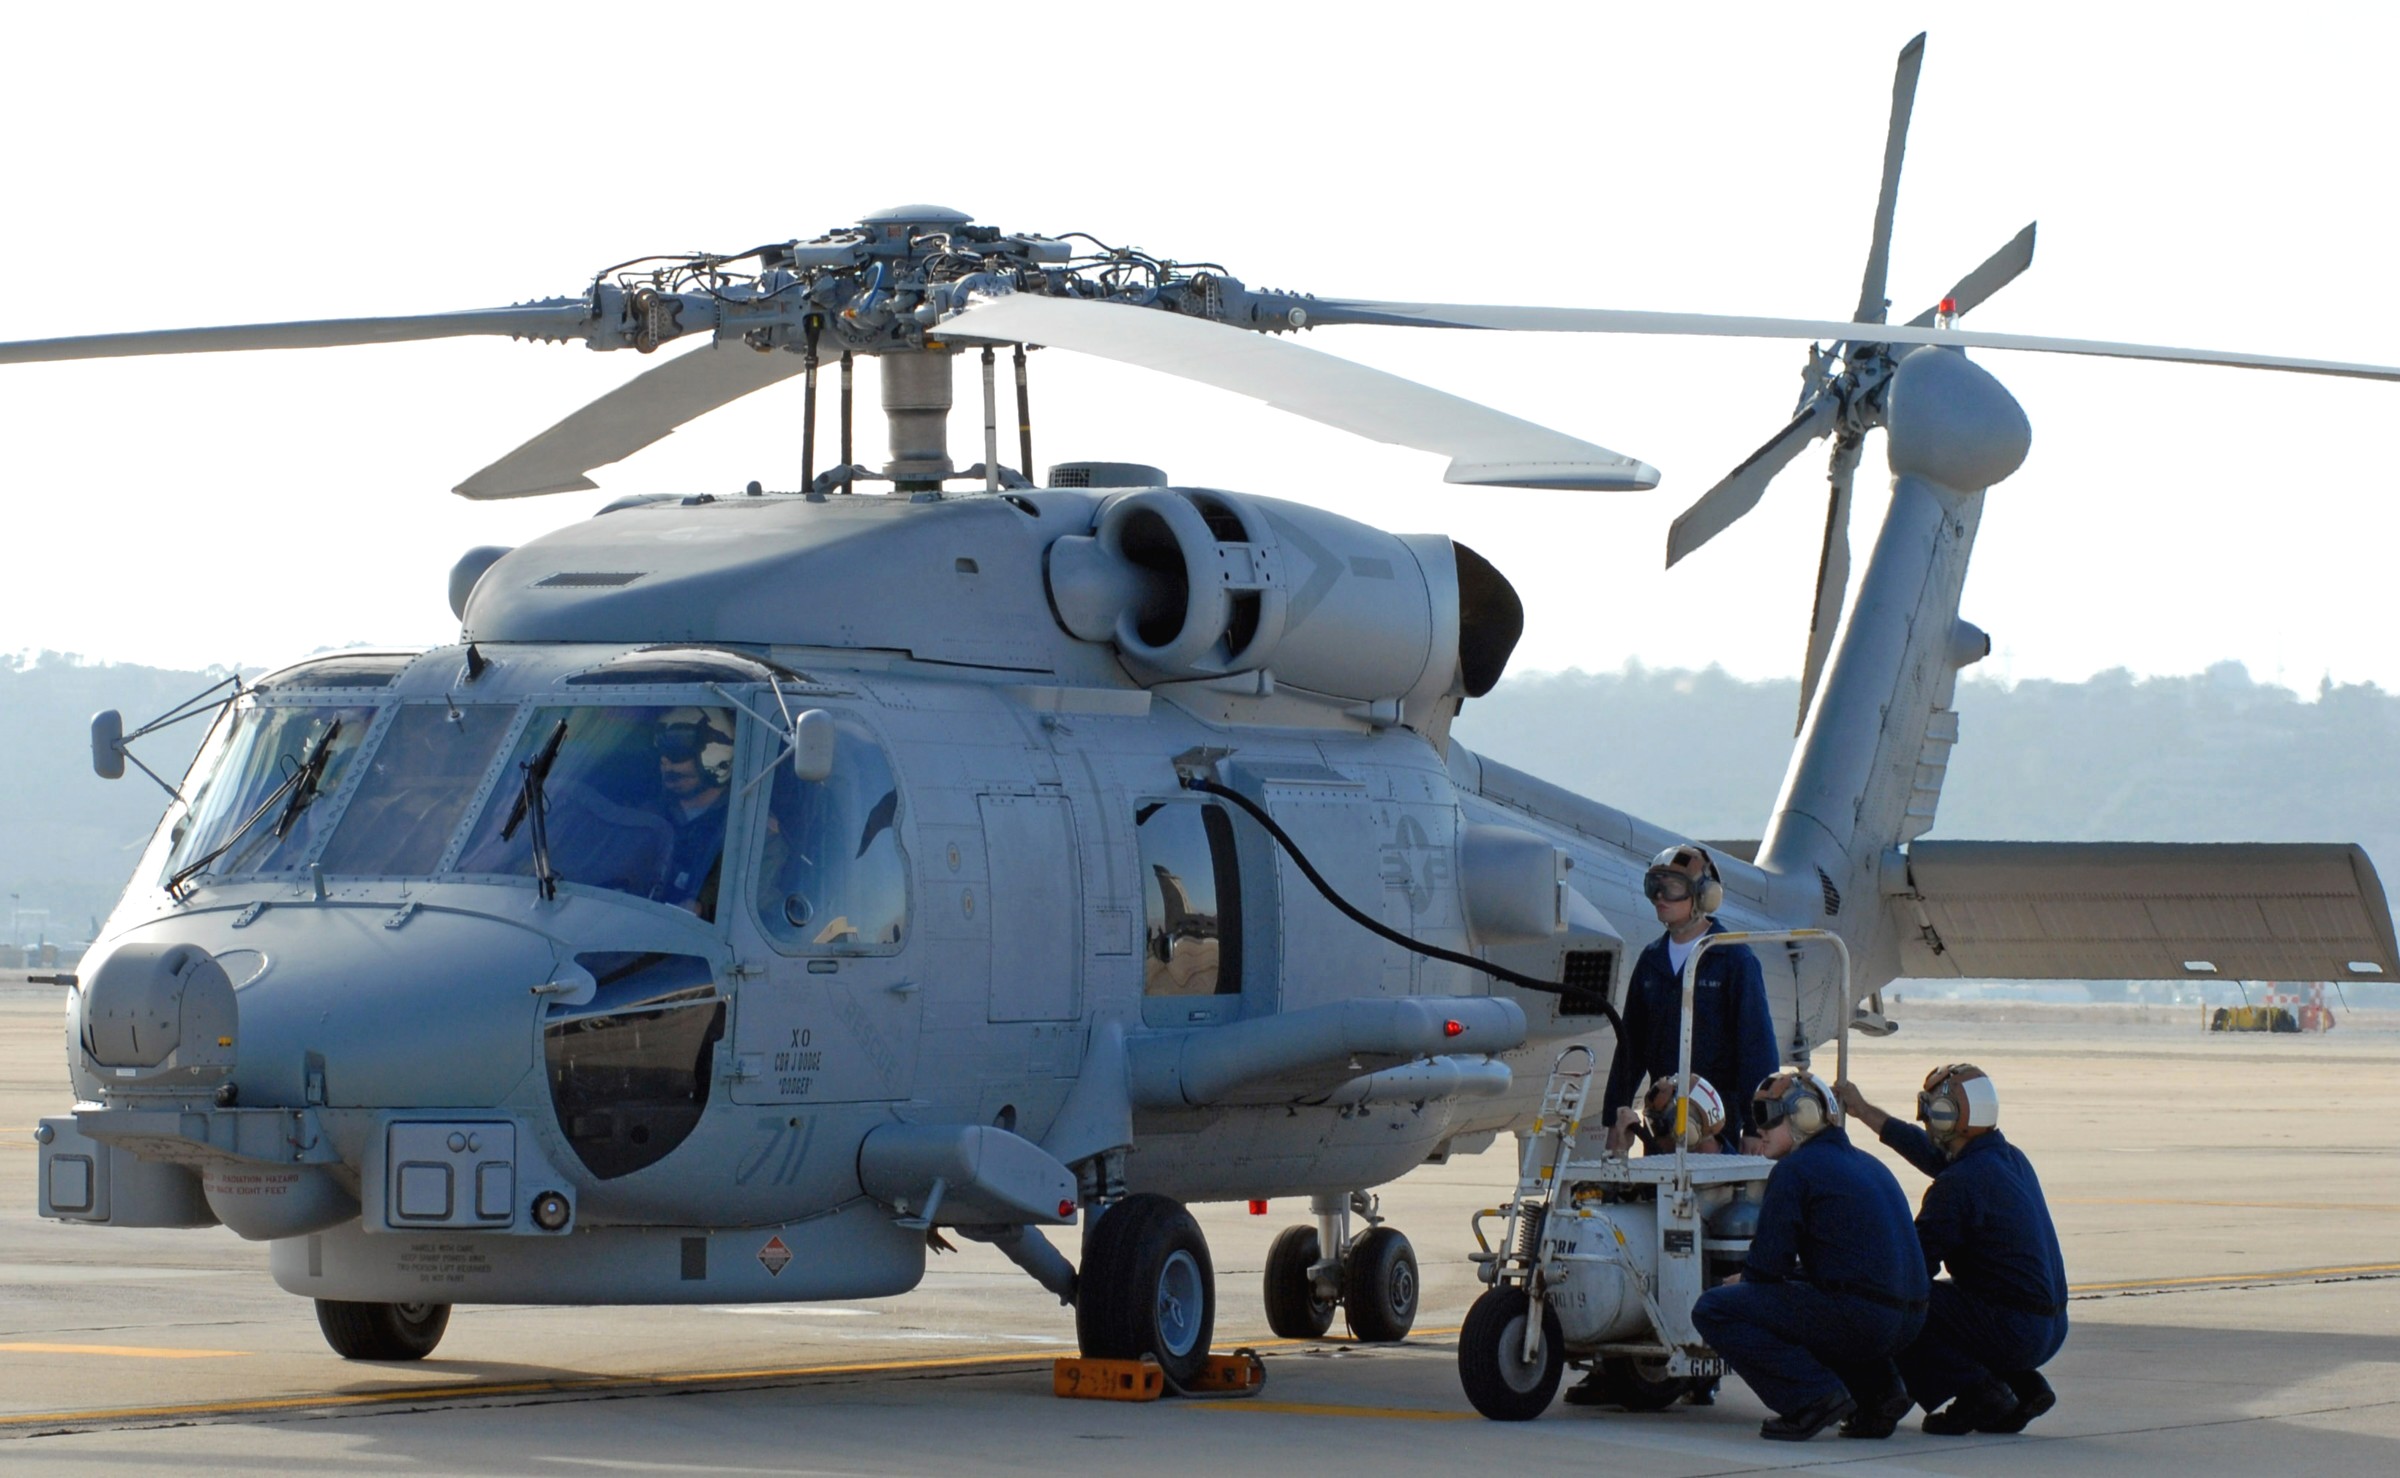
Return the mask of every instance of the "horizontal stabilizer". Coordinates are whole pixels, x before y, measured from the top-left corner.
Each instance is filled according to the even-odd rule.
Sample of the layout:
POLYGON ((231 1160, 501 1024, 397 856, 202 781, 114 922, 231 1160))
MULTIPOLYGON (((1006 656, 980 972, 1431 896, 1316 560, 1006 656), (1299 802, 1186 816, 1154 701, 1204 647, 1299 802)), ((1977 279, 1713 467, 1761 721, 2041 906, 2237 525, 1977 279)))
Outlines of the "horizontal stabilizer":
POLYGON ((1907 977, 2060 980, 2261 979, 2304 981, 2400 978, 2400 952, 2386 894, 2364 849, 2350 844, 2047 843, 1919 840, 1907 854, 1907 888, 1890 899, 1900 940, 1900 973, 1907 977))

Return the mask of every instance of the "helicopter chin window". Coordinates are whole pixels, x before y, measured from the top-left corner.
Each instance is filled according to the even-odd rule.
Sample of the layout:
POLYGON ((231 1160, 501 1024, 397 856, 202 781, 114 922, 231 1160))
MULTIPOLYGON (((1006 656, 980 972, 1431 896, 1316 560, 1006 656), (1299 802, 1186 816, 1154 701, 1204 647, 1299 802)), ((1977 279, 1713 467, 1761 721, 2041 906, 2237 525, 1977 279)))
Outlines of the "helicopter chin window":
POLYGON ((707 1106, 715 1045, 723 1036, 725 1008, 705 959, 681 954, 615 952, 578 954, 577 963, 592 974, 597 984, 592 1000, 570 1007, 552 1006, 544 1027, 546 1070, 557 1120, 576 1156, 602 1180, 622 1177, 661 1161, 689 1136, 707 1106))

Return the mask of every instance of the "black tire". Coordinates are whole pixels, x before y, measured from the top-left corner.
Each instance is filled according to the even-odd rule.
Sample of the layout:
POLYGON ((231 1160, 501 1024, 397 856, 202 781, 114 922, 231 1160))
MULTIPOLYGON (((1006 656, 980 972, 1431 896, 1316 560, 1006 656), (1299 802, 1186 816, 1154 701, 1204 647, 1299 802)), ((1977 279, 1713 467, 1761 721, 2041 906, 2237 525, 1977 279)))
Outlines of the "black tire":
POLYGON ((1201 1228, 1181 1204, 1161 1195, 1139 1192, 1110 1206, 1091 1230, 1077 1282, 1076 1324, 1081 1351, 1086 1357, 1122 1359, 1155 1358, 1172 1384, 1188 1385, 1197 1379, 1210 1353, 1215 1301, 1213 1266, 1201 1228))
POLYGON ((437 1347, 445 1331, 451 1308, 447 1304, 354 1302, 319 1299, 314 1303, 320 1328, 332 1349, 345 1359, 369 1361, 407 1361, 424 1359, 437 1347))
POLYGON ((1459 1336, 1458 1355, 1461 1384, 1468 1399, 1479 1413, 1495 1421, 1527 1421, 1538 1417, 1553 1401, 1564 1372, 1564 1338, 1556 1315, 1545 1302, 1541 1318, 1541 1348, 1534 1363, 1524 1362, 1521 1349, 1530 1299, 1524 1288, 1498 1287, 1486 1291, 1471 1307, 1459 1336))
POLYGON ((1320 1294, 1309 1271, 1319 1258, 1319 1241, 1315 1227, 1297 1224, 1282 1231, 1272 1243, 1266 1260, 1263 1283, 1264 1304, 1268 1324, 1275 1335, 1289 1339, 1314 1339, 1326 1336, 1332 1325, 1337 1301, 1320 1294))
POLYGON ((1390 1227, 1374 1227, 1354 1240, 1345 1259, 1343 1300, 1349 1326, 1356 1337, 1363 1342, 1396 1342, 1407 1338, 1418 1309, 1420 1286, 1418 1265, 1408 1238, 1390 1227))
POLYGON ((1606 1403, 1619 1406, 1629 1412, 1652 1412, 1666 1409, 1696 1384, 1688 1378, 1666 1375, 1663 1361, 1647 1361, 1628 1356, 1607 1356, 1600 1361, 1600 1368, 1606 1403))

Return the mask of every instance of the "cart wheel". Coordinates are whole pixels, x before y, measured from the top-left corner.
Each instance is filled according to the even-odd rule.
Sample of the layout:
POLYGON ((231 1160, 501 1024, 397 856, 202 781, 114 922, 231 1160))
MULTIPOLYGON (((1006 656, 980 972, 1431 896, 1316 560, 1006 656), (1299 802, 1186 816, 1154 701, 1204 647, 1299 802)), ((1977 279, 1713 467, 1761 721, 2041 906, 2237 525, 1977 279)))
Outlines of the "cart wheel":
POLYGON ((1485 1292, 1471 1308, 1459 1336, 1459 1368, 1463 1390, 1476 1411, 1497 1421, 1528 1421, 1537 1417, 1552 1403, 1564 1372, 1563 1334, 1556 1314, 1546 1304, 1542 1310, 1540 1345, 1532 1362, 1523 1358, 1523 1344, 1530 1300, 1523 1287, 1496 1287, 1485 1292))
POLYGON ((1608 1356, 1600 1362, 1606 1404, 1614 1404, 1634 1413, 1664 1410, 1693 1386, 1692 1380, 1667 1374, 1665 1360, 1648 1360, 1627 1356, 1608 1356))
POLYGON ((1408 1238, 1390 1227, 1375 1227, 1355 1239, 1344 1261, 1344 1305, 1351 1331, 1363 1342, 1395 1342, 1405 1339, 1413 1325, 1419 1298, 1419 1269, 1408 1238))
POLYGON ((1319 1292, 1309 1271, 1319 1258, 1319 1239, 1314 1226, 1296 1225, 1283 1230, 1272 1243, 1265 1264, 1263 1293, 1266 1316, 1272 1332, 1285 1339, 1313 1339, 1323 1337, 1331 1327, 1337 1302, 1319 1292))

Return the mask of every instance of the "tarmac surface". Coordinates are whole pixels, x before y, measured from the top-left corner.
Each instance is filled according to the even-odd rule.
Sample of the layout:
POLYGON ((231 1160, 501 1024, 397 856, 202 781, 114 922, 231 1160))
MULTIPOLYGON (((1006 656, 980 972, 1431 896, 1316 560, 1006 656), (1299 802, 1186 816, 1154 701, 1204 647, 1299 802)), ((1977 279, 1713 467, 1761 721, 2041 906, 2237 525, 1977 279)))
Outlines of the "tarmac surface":
MULTIPOLYGON (((349 1364, 325 1349, 309 1304, 273 1287, 263 1248, 224 1232, 65 1227, 35 1217, 33 1121, 67 1108, 57 990, 0 983, 0 1469, 10 1473, 848 1473, 1164 1471, 1568 1471, 1692 1476, 1821 1466, 1872 1474, 2400 1473, 2400 1174, 2388 1136, 2400 1113, 2400 1030, 2348 1026, 2327 1036, 2203 1035, 2196 1010, 2160 1011, 2152 1021, 2084 1020, 2069 1008, 1996 1023, 1903 1006, 1899 1035, 1854 1044, 1854 1075, 1875 1102, 1905 1113, 1928 1066, 1972 1058, 2000 1082, 2006 1128, 2043 1174, 2075 1287, 2073 1335, 2049 1371, 2061 1405, 2020 1437, 1929 1438, 1909 1419, 1888 1442, 1763 1443, 1755 1434, 1765 1409, 1733 1378, 1716 1407, 1641 1415, 1557 1406, 1533 1424, 1483 1422, 1459 1391, 1453 1334, 1476 1293, 1467 1218, 1514 1183, 1514 1145, 1422 1170, 1382 1192, 1384 1214, 1414 1240, 1426 1280, 1418 1331, 1402 1346, 1268 1340, 1256 1289, 1268 1241, 1306 1205, 1200 1207, 1223 1291, 1217 1346, 1257 1345, 1270 1373, 1260 1397, 1130 1404, 1055 1399, 1048 1361, 1073 1351, 1072 1315, 997 1255, 975 1245, 937 1260, 920 1289, 900 1299, 815 1306, 625 1309, 459 1308, 436 1355, 420 1364, 349 1364)), ((1912 1199, 1924 1179, 1893 1161, 1912 1199)))

